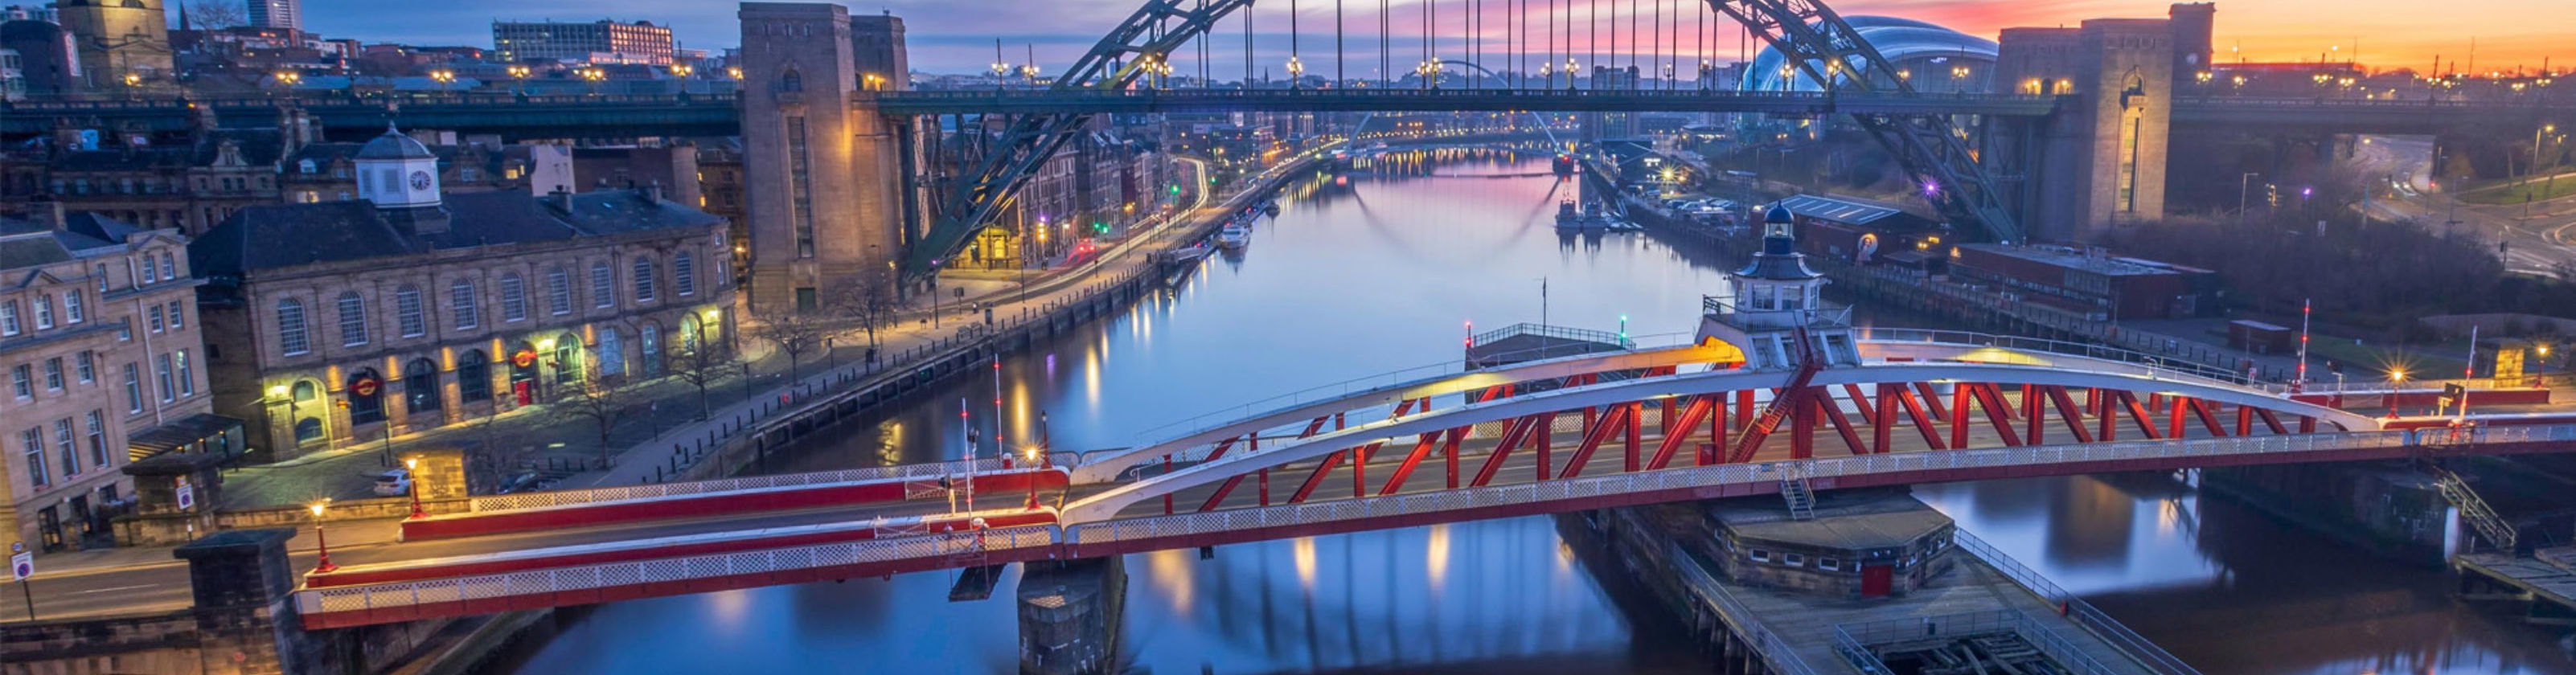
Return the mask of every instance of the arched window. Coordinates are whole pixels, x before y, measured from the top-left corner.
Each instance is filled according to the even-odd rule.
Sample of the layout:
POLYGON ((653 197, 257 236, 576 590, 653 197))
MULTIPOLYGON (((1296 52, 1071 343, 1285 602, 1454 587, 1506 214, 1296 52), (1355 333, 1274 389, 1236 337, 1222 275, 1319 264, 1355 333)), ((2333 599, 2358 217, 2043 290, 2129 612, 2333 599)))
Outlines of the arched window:
POLYGON ((524 284, 520 276, 513 272, 504 274, 500 280, 500 285, 503 307, 504 318, 506 322, 524 321, 527 317, 524 284))
POLYGON ((801 74, 797 70, 790 68, 783 73, 779 84, 779 92, 799 92, 803 91, 801 74))
POLYGON ((693 312, 682 316, 681 325, 681 354, 694 354, 699 347, 700 321, 693 312))
POLYGON ((661 352, 661 333, 658 325, 649 323, 640 327, 639 348, 643 374, 648 377, 657 377, 661 374, 663 359, 661 352))
POLYGON ((340 295, 336 301, 339 336, 345 346, 353 346, 364 345, 369 341, 366 320, 364 299, 353 290, 340 295))
POLYGON ((282 354, 289 356, 301 355, 309 352, 309 342, 304 308, 300 301, 290 298, 278 300, 276 308, 282 354))
POLYGON ((477 310, 475 288, 470 280, 458 279, 451 284, 451 310, 453 323, 458 330, 475 329, 479 324, 479 314, 477 310))
POLYGON ((653 302, 656 294, 654 269, 651 258, 640 256, 633 261, 633 281, 635 293, 635 299, 638 303, 653 302))
POLYGON ((480 349, 469 349, 458 356, 456 375, 459 381, 460 401, 471 403, 490 399, 492 392, 488 358, 480 349))
POLYGON ((625 361, 620 332, 612 327, 599 331, 596 361, 600 373, 604 375, 622 375, 626 372, 625 361))
POLYGON ((555 382, 560 384, 579 382, 586 378, 581 358, 587 351, 583 342, 577 334, 568 333, 555 340, 554 349, 555 353, 551 363, 554 370, 555 382))
POLYGON ((403 367, 403 377, 406 411, 411 414, 438 410, 442 407, 439 374, 436 364, 427 358, 414 358, 403 367))
POLYGON ((420 292, 415 286, 405 285, 396 290, 398 321, 401 337, 417 337, 425 334, 426 328, 424 302, 420 292))
POLYGON ((681 296, 690 296, 695 294, 694 261, 691 253, 687 251, 681 251, 676 253, 674 260, 675 292, 681 296))
POLYGON ((291 401, 295 417, 293 432, 298 443, 322 439, 322 423, 318 416, 323 410, 319 400, 319 386, 312 380, 299 380, 291 388, 291 401))
POLYGON ((594 307, 605 308, 613 306, 616 300, 613 284, 613 270, 607 262, 594 262, 590 272, 590 291, 593 295, 594 307))
POLYGON ((572 296, 568 271, 561 267, 554 267, 547 271, 546 275, 548 311, 553 315, 566 315, 572 311, 572 296))
POLYGON ((351 424, 364 424, 384 421, 385 417, 382 403, 383 387, 381 378, 371 369, 358 369, 350 375, 345 385, 351 424))

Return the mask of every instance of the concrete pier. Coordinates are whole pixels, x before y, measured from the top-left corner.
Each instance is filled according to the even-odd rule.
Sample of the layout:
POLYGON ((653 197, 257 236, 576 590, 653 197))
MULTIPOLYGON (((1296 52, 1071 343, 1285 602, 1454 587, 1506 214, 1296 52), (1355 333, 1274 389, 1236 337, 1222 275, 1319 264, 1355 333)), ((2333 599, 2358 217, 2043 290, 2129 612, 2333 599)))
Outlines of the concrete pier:
POLYGON ((1121 557, 1112 557, 1068 561, 1026 563, 1016 596, 1020 637, 1020 672, 1030 675, 1093 675, 1118 671, 1118 651, 1126 578, 1121 557))
MULTIPOLYGON (((2007 559, 2000 566, 1964 549, 1944 517, 1936 530, 1922 530, 1918 502, 1900 492, 1871 495, 1837 495, 1819 503, 1814 520, 1791 521, 1784 506, 1767 497, 1720 502, 1604 510, 1559 516, 1560 531, 1578 547, 1603 547, 1621 569, 1595 571, 1628 575, 1649 587, 1712 648, 1720 651, 1725 673, 1784 673, 1975 672, 1980 665, 1992 672, 2094 672, 2133 675, 2189 673, 2188 667, 2089 609, 2051 598, 2056 588, 2033 589, 2022 576, 2046 584, 2007 559), (1815 531, 1817 541, 1867 544, 1855 558, 1838 556, 1829 570, 1812 549, 1796 558, 1807 574, 1826 580, 1853 569, 1872 551, 1900 550, 1887 562, 1913 577, 1911 585, 1873 583, 1867 596, 1835 583, 1779 585, 1780 569, 1759 575, 1731 574, 1720 556, 1744 556, 1749 564, 1756 553, 1740 543, 1730 553, 1720 516, 1731 521, 1765 508, 1780 510, 1779 518, 1755 529, 1773 537, 1797 528, 1815 531), (1905 522, 1904 538, 1922 534, 1921 549, 1887 539, 1879 524, 1905 522)), ((1778 567, 1789 563, 1783 549, 1768 548, 1758 563, 1778 567)))

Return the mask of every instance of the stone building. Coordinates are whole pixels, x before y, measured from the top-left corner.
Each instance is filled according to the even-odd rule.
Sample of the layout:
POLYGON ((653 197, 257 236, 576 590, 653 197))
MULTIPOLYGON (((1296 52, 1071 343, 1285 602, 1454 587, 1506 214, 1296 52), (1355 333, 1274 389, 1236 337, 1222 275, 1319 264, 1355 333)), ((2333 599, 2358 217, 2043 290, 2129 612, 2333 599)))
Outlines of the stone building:
POLYGON ((1856 598, 1907 594, 1951 569, 1954 525, 1950 518, 1900 491, 1855 490, 1820 494, 1810 519, 1795 518, 1777 499, 1751 498, 1705 502, 1705 517, 1693 519, 1693 527, 1703 530, 1690 543, 1718 564, 1729 578, 1743 584, 1809 592, 1831 597, 1856 598))
POLYGON ((855 22, 842 5, 814 3, 744 2, 739 11, 745 49, 740 53, 743 147, 746 155, 774 159, 745 163, 746 203, 749 225, 751 307, 756 311, 811 310, 819 307, 825 289, 856 283, 881 269, 901 252, 905 208, 899 186, 905 165, 901 126, 852 98, 867 81, 892 90, 910 89, 904 73, 875 73, 861 68, 901 65, 897 63, 861 65, 853 32, 868 31, 871 52, 902 52, 901 23, 888 17, 855 22))
POLYGON ((2043 123, 2027 174, 2039 178, 2026 192, 2023 221, 2031 224, 2030 236, 2037 241, 2093 241, 2112 226, 2163 218, 2171 109, 2176 93, 2195 90, 2208 61, 2213 7, 2202 2, 2172 5, 2171 18, 2091 19, 2074 28, 2006 28, 1998 42, 1994 81, 1997 91, 2065 97, 2060 109, 2043 123))
POLYGON ((238 422, 211 415, 211 384, 201 372, 206 352, 185 248, 189 241, 173 229, 147 229, 95 215, 66 215, 58 208, 41 208, 25 219, 0 219, 0 370, 6 370, 7 389, 0 392, 0 515, 0 543, 25 541, 31 550, 52 551, 75 547, 87 536, 106 534, 104 522, 132 499, 134 481, 119 471, 133 460, 172 450, 228 455, 239 450, 238 422))
POLYGON ((673 355, 704 345, 731 348, 735 294, 722 219, 666 199, 657 188, 531 195, 509 190, 454 194, 442 191, 438 155, 414 139, 390 131, 362 147, 352 159, 359 200, 264 206, 242 210, 190 246, 190 256, 210 283, 203 294, 217 409, 249 420, 250 445, 273 459, 440 426, 541 402, 593 377, 615 382, 661 376, 673 355))
POLYGON ((167 84, 173 73, 173 57, 164 0, 58 0, 54 4, 60 25, 74 37, 75 54, 86 90, 111 91, 167 84))

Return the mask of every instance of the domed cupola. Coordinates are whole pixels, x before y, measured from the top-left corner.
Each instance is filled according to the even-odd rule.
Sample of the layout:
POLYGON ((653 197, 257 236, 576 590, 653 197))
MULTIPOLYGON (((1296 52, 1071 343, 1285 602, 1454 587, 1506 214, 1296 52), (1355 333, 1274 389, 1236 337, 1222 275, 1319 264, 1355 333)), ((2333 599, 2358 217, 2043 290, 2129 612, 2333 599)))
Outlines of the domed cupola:
POLYGON ((358 172, 357 183, 362 197, 385 209, 403 209, 440 206, 441 202, 438 159, 425 145, 389 126, 386 133, 364 144, 354 158, 358 172))
POLYGON ((1729 276, 1729 298, 1705 300, 1706 313, 1700 336, 1702 345, 1718 341, 1741 349, 1746 366, 1755 370, 1859 363, 1849 328, 1848 309, 1829 305, 1821 297, 1821 288, 1829 281, 1808 266, 1796 247, 1794 214, 1783 205, 1773 205, 1764 216, 1762 245, 1747 264, 1729 276))

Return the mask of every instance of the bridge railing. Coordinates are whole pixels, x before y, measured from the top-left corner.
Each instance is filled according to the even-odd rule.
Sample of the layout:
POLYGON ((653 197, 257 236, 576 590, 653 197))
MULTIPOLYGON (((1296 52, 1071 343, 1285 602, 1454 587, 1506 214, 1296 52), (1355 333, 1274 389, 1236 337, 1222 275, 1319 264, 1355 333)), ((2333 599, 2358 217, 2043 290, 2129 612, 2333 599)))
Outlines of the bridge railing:
POLYGON ((470 576, 432 580, 302 590, 296 593, 297 610, 306 615, 393 609, 445 603, 463 603, 467 611, 475 611, 471 603, 502 598, 742 576, 864 564, 947 557, 965 557, 995 551, 1050 546, 1058 541, 1052 526, 1021 526, 983 530, 917 535, 747 551, 567 567, 548 570, 470 576))
MULTIPOLYGON (((1144 430, 1137 435, 1139 447, 1192 435, 1314 403, 1375 393, 1400 390, 1471 372, 1464 358, 1385 372, 1307 388, 1205 413, 1144 430)), ((1691 343, 1693 334, 1676 332, 1637 336, 1628 339, 1631 350, 1683 346, 1691 343)))
POLYGON ((473 497, 470 512, 483 513, 569 506, 651 498, 699 495, 788 487, 804 487, 905 478, 923 478, 1000 470, 1004 467, 1002 458, 902 464, 822 472, 751 476, 715 480, 661 483, 588 489, 518 493, 473 497))
POLYGON ((2148 373, 2161 377, 2188 378, 2235 386, 2253 386, 2258 384, 2244 373, 2096 344, 1953 330, 1863 327, 1855 329, 1857 339, 1864 341, 1930 343, 1983 346, 2084 357, 2128 363, 2146 368, 2148 373))
POLYGON ((874 91, 855 92, 854 97, 863 100, 896 101, 1045 101, 1072 98, 1093 100, 1228 99, 1266 99, 1312 97, 1373 98, 1422 98, 1512 95, 1558 98, 1625 100, 1649 98, 1755 100, 1827 103, 1865 99, 1946 102, 2053 102, 2057 96, 2008 93, 1956 92, 1880 92, 1866 93, 1805 91, 1681 90, 1626 89, 1608 90, 1550 88, 1454 87, 1430 88, 1281 88, 1193 88, 1062 91, 1040 88, 874 91))
POLYGON ((2079 675, 2111 675, 2115 672, 2034 617, 2020 610, 2005 609, 1932 616, 1900 618, 1835 626, 1836 641, 1848 659, 1863 667, 1861 672, 1880 673, 1896 672, 1883 663, 1869 645, 1916 641, 1929 637, 1961 637, 2007 633, 2018 636, 2065 671, 2079 675))
POLYGON ((1707 571, 1699 556, 1694 555, 1674 541, 1667 540, 1665 553, 1673 568, 1681 571, 1685 585, 1708 590, 1705 595, 1715 611, 1731 624, 1740 628, 1772 672, 1781 675, 1815 675, 1816 671, 1784 641, 1766 627, 1759 617, 1737 599, 1707 571))
POLYGON ((1953 529, 1953 540, 1960 548, 1976 556, 2043 599, 2058 605, 2066 618, 2084 627, 2160 675, 2202 675, 2198 670, 2094 607, 2084 600, 1965 530, 1953 529))
POLYGON ((1476 345, 1488 344, 1511 337, 1523 335, 1533 335, 1542 337, 1617 345, 1622 348, 1633 349, 1636 343, 1629 336, 1616 332, 1525 322, 1473 335, 1472 343, 1476 345))

